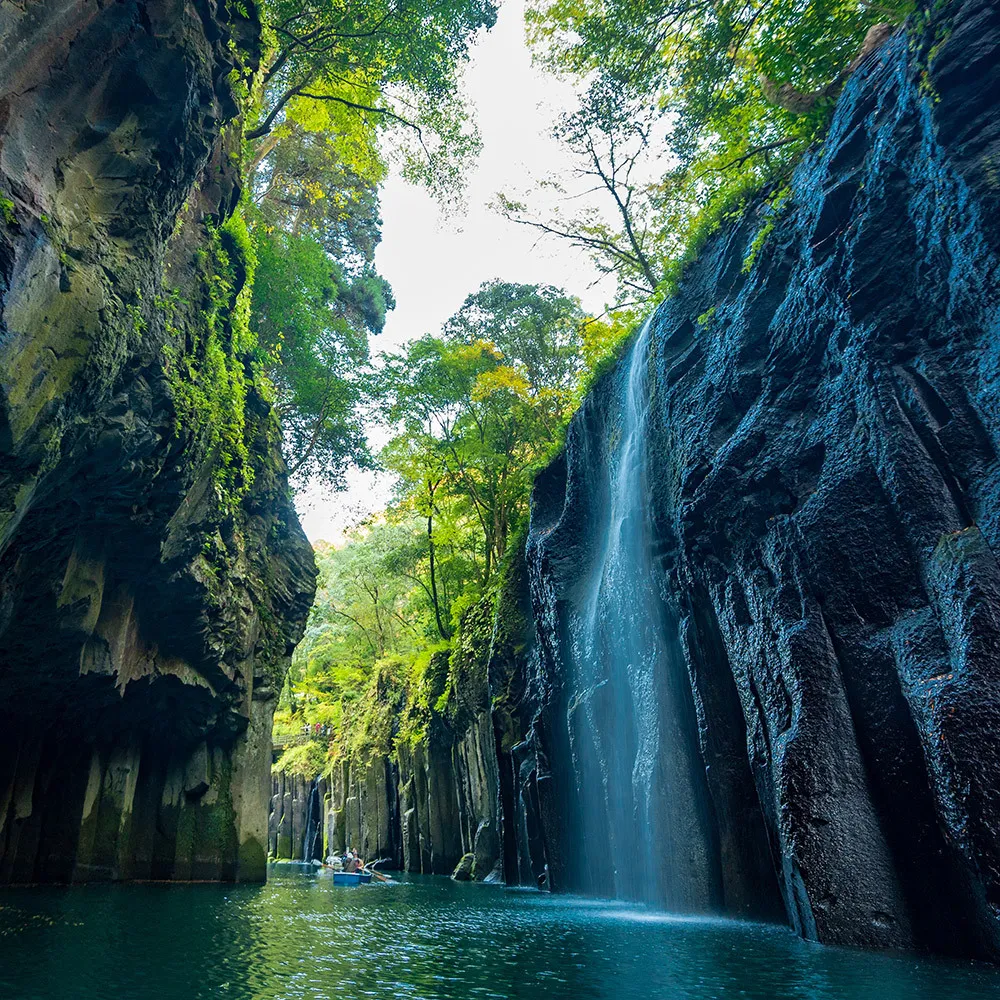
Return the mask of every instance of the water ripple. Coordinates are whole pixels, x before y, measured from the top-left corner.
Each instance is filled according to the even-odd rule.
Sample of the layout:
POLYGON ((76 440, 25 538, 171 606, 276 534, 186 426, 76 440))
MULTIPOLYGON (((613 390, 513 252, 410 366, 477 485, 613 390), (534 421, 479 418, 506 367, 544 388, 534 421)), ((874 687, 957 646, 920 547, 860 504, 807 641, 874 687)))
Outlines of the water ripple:
POLYGON ((289 866, 277 866, 267 886, 100 886, 5 891, 0 897, 0 998, 79 1000, 385 1000, 743 1000, 979 1000, 998 996, 1000 973, 985 967, 819 948, 800 941, 781 928, 670 915, 636 905, 454 883, 442 878, 413 878, 395 886, 336 888, 328 878, 289 866))

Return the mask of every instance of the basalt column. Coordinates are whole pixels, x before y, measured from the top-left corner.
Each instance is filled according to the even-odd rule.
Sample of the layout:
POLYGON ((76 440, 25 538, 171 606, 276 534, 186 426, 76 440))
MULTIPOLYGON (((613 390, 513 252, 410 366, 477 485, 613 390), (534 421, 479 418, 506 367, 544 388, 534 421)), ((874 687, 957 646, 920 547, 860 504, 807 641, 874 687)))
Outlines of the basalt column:
POLYGON ((240 98, 256 70, 259 30, 253 7, 209 2, 55 2, 0 6, 0 881, 125 878, 260 879, 265 869, 272 705, 313 596, 313 557, 290 505, 277 421, 244 365, 233 326, 251 273, 232 214, 240 198, 240 98), (208 308, 213 309, 212 348, 243 393, 226 398, 206 364, 208 308), (226 406, 237 430, 212 428, 211 405, 226 406))
MULTIPOLYGON (((556 885, 586 885, 596 864, 592 844, 634 844, 647 828, 667 875, 677 858, 697 862, 703 877, 685 894, 669 876, 655 893, 663 903, 701 910, 767 915, 779 897, 787 920, 803 936, 825 942, 1000 958, 1000 395, 1000 9, 991 0, 952 0, 921 16, 868 56, 846 84, 824 141, 801 161, 781 198, 761 200, 715 234, 623 362, 599 383, 571 424, 564 455, 537 480, 527 555, 537 644, 525 686, 535 710, 521 757, 534 780, 543 853, 556 885), (653 619, 666 656, 649 672, 632 640, 653 619), (645 478, 640 490, 616 491, 638 432, 645 478), (698 760, 699 795, 678 794, 677 747, 698 760), (646 395, 637 411, 630 387, 639 372, 646 395), (601 615, 633 626, 601 630, 601 615)), ((601 891, 635 895, 617 866, 633 862, 618 849, 601 891)))

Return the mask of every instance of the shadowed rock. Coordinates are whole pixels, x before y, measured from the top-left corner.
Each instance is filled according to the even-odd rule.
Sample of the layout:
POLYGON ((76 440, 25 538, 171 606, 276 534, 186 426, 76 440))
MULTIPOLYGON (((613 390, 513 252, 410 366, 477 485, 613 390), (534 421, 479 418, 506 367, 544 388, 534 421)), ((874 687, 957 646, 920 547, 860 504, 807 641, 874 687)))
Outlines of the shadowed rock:
POLYGON ((290 503, 276 419, 250 380, 241 415, 246 461, 236 463, 195 407, 183 406, 189 381, 206 378, 206 311, 216 308, 215 342, 234 371, 243 366, 231 321, 248 271, 220 228, 239 200, 240 107, 235 92, 256 69, 259 24, 220 5, 163 0, 109 4, 77 1, 0 6, 0 523, 0 881, 118 878, 263 879, 272 703, 311 602, 316 570, 290 503), (226 301, 209 302, 209 285, 226 279, 226 301))

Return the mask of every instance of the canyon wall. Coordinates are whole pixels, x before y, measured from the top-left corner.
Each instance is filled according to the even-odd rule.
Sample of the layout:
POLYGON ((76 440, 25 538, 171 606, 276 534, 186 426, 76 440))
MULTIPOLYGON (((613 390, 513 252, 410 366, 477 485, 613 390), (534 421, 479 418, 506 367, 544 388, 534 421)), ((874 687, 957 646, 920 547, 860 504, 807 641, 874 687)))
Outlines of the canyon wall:
POLYGON ((241 100, 256 69, 259 25, 253 18, 212 2, 61 0, 0 7, 0 882, 115 878, 258 879, 264 878, 272 706, 313 597, 315 566, 289 497, 276 417, 257 383, 245 346, 245 309, 252 264, 235 210, 240 198, 241 100))
POLYGON ((425 693, 429 708, 420 712, 420 725, 401 733, 407 721, 395 715, 390 721, 395 747, 364 747, 337 762, 329 776, 309 778, 274 770, 268 835, 270 854, 278 860, 321 859, 353 847, 367 860, 384 859, 386 868, 426 874, 451 874, 464 858, 471 878, 501 878, 500 797, 493 715, 505 701, 498 691, 492 698, 489 678, 494 657, 511 649, 498 606, 489 598, 478 603, 464 617, 452 648, 436 652, 428 671, 431 687, 425 693), (310 808, 314 810, 317 827, 310 826, 310 808))
MULTIPOLYGON (((537 648, 523 683, 534 712, 520 770, 532 773, 539 849, 556 887, 600 890, 614 875, 594 872, 602 848, 652 838, 655 855, 681 850, 687 872, 660 872, 660 900, 689 911, 766 916, 782 910, 800 935, 830 943, 1000 958, 1000 460, 1000 10, 988 0, 956 0, 938 8, 924 31, 892 37, 848 81, 826 140, 800 164, 778 209, 762 205, 716 233, 625 360, 597 386, 572 423, 564 455, 537 480, 527 555, 537 648), (594 653, 584 629, 596 576, 647 592, 663 654, 653 664, 621 668, 646 703, 622 717, 615 652, 594 653), (609 524, 629 425, 629 382, 635 377, 643 393, 644 506, 609 524), (640 516, 648 527, 648 555, 629 582, 601 568, 640 516), (697 774, 663 764, 679 747, 697 774), (638 824, 630 839, 615 826, 638 824)), ((634 860, 616 855, 611 870, 634 860)), ((638 620, 625 608, 617 623, 638 620)))
POLYGON ((786 191, 768 191, 710 238, 674 296, 655 313, 620 363, 598 382, 570 426, 564 452, 536 481, 527 546, 508 568, 488 614, 454 655, 449 704, 416 739, 353 762, 319 783, 275 777, 271 853, 306 854, 352 846, 411 871, 447 873, 455 863, 517 883, 640 899, 681 912, 788 922, 803 937, 829 943, 1000 959, 1000 569, 997 565, 1000 425, 1000 114, 1000 12, 986 0, 953 0, 872 52, 845 85, 827 137, 798 166, 786 191), (309 818, 322 812, 321 832, 307 837, 309 818))

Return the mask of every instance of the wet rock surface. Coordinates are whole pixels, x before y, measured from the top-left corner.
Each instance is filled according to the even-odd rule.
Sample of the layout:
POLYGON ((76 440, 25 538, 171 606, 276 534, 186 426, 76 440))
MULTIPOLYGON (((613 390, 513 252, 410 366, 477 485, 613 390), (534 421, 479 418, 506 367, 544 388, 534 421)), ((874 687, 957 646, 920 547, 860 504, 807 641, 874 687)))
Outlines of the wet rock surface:
POLYGON ((311 602, 316 570, 289 499, 276 420, 250 382, 241 419, 246 463, 239 486, 228 483, 229 455, 185 415, 177 380, 178 364, 196 374, 204 366, 207 338, 200 326, 213 267, 227 259, 227 302, 216 303, 218 343, 229 364, 242 366, 232 320, 246 274, 221 229, 239 200, 239 90, 256 67, 259 24, 216 5, 165 0, 108 4, 76 0, 0 8, 0 787, 0 881, 84 880, 109 878, 260 879, 264 876, 272 704, 311 602))
MULTIPOLYGON (((648 357, 648 499, 655 586, 664 600, 663 628, 673 636, 692 710, 684 740, 700 754, 711 811, 696 851, 715 860, 693 909, 762 915, 783 909, 799 934, 825 942, 873 947, 914 947, 958 955, 1000 957, 1000 572, 998 363, 1000 359, 1000 10, 985 0, 947 3, 919 39, 899 34, 866 60, 844 89, 827 140, 800 165, 777 217, 762 208, 716 234, 652 324, 648 357)), ((554 886, 596 888, 587 849, 573 834, 592 795, 572 713, 594 691, 582 688, 574 624, 607 528, 607 471, 621 435, 626 361, 600 383, 571 425, 565 454, 537 482, 528 557, 537 650, 522 684, 533 712, 526 742, 512 750, 508 796, 518 807, 534 866, 547 865, 554 886)), ((592 738, 611 740, 615 720, 597 714, 592 738)))

